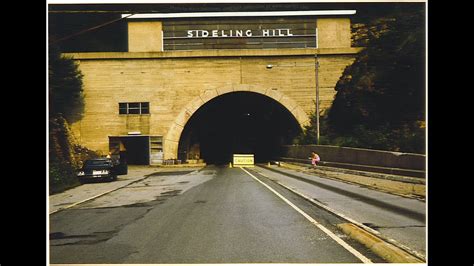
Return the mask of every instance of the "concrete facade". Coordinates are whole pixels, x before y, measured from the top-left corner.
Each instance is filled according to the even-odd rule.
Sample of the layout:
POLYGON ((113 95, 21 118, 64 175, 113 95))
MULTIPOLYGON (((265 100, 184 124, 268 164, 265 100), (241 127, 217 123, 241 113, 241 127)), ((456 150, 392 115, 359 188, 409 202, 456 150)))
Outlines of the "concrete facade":
POLYGON ((351 46, 351 35, 350 18, 323 18, 316 20, 318 32, 318 48, 343 48, 351 46))
POLYGON ((267 96, 277 101, 292 114, 302 127, 309 122, 309 114, 315 110, 316 73, 319 80, 321 114, 330 107, 336 92, 334 88, 345 67, 351 64, 360 49, 350 47, 350 20, 345 18, 315 19, 318 35, 318 48, 294 49, 254 49, 174 51, 163 51, 161 22, 134 21, 129 23, 129 52, 79 53, 66 54, 78 63, 83 75, 85 106, 83 119, 71 125, 72 131, 80 144, 92 149, 107 153, 109 149, 109 136, 125 136, 131 132, 138 132, 146 136, 163 136, 163 159, 177 159, 178 145, 182 130, 195 111, 212 99, 221 95, 238 91, 251 91, 267 96), (118 104, 122 102, 149 102, 150 114, 118 114, 118 104), (315 70, 316 60, 319 60, 319 71, 315 70))
POLYGON ((135 22, 128 22, 128 48, 129 52, 152 52, 163 51, 163 43, 162 39, 163 35, 162 30, 162 23, 159 21, 143 21, 135 22))

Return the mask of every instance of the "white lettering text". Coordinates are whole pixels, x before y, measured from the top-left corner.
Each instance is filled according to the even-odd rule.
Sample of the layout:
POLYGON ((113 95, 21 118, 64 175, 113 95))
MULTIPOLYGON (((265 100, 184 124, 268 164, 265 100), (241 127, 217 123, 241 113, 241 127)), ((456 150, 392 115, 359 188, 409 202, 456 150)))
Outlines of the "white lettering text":
MULTIPOLYGON (((247 30, 187 30, 187 38, 202 38, 211 37, 215 38, 222 37, 250 37, 254 36, 253 31, 249 29, 247 30)), ((261 29, 260 32, 257 32, 255 37, 279 37, 294 36, 290 29, 261 29)))

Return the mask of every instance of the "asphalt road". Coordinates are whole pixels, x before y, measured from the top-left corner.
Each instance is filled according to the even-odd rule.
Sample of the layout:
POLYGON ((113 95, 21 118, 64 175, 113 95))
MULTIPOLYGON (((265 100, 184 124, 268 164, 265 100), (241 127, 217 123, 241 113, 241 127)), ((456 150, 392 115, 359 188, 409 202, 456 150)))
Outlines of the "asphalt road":
POLYGON ((257 166, 255 171, 260 172, 274 180, 291 187, 304 194, 340 213, 372 228, 388 238, 396 240, 399 243, 424 256, 426 252, 426 203, 419 200, 406 198, 399 196, 386 193, 356 185, 319 177, 313 174, 302 173, 287 169, 272 167, 266 167, 266 169, 257 166), (270 172, 269 169, 275 169, 270 172))
MULTIPOLYGON (((152 175, 148 178, 125 189, 120 189, 90 202, 50 215, 50 263, 243 263, 361 263, 361 259, 328 235, 263 185, 241 169, 210 166, 199 172, 188 173, 186 177, 188 181, 180 181, 172 185, 167 181, 180 180, 176 175, 152 175), (196 183, 189 180, 201 180, 196 183)), ((322 224, 330 225, 332 217, 317 210, 272 183, 274 188, 288 196, 296 204, 322 224)), ((381 262, 368 251, 337 232, 335 234, 375 262, 381 262)))

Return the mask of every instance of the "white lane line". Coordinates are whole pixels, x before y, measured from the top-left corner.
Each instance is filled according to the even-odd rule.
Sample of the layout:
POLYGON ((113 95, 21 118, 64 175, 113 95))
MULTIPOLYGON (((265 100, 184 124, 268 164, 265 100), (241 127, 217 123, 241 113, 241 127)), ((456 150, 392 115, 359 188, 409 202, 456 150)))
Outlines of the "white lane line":
POLYGON ((407 246, 400 243, 394 239, 383 235, 380 232, 373 229, 337 211, 336 211, 329 207, 320 203, 298 191, 294 188, 290 187, 275 179, 261 172, 257 173, 273 181, 296 194, 302 197, 321 208, 322 208, 333 214, 354 224, 360 227, 366 231, 373 234, 378 237, 387 242, 425 261, 426 261, 426 256, 419 252, 407 246))
POLYGON ((272 188, 266 184, 246 170, 241 167, 238 167, 268 189, 280 198, 298 212, 302 215, 313 224, 316 226, 348 251, 359 259, 364 263, 372 263, 372 261, 353 248, 348 244, 328 229, 319 223, 314 219, 283 196, 272 188))
POLYGON ((100 197, 104 195, 115 191, 123 187, 118 187, 120 188, 115 188, 113 189, 99 194, 77 202, 62 208, 60 208, 49 213, 49 215, 53 214, 57 212, 71 208, 78 205, 94 199, 100 197))

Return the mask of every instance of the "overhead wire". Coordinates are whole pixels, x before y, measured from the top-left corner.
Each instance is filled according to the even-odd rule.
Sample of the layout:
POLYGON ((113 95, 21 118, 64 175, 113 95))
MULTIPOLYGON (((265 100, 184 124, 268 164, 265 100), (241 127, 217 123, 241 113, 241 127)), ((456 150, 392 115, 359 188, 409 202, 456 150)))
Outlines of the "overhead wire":
POLYGON ((55 44, 57 43, 71 38, 97 29, 108 25, 127 18, 135 14, 127 14, 129 15, 116 19, 100 24, 96 26, 91 27, 81 31, 71 34, 61 38, 51 41, 50 44, 55 44))

